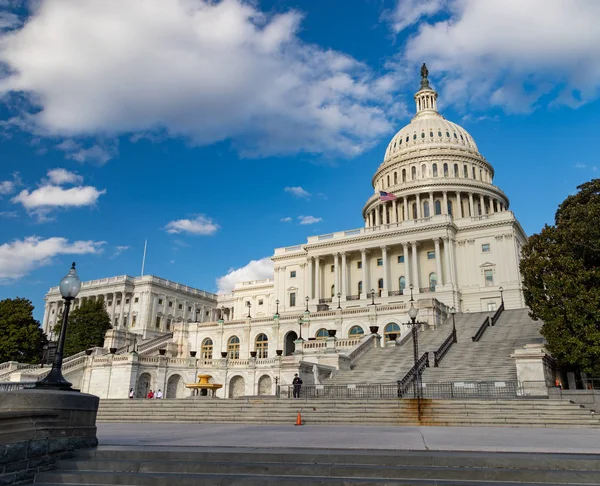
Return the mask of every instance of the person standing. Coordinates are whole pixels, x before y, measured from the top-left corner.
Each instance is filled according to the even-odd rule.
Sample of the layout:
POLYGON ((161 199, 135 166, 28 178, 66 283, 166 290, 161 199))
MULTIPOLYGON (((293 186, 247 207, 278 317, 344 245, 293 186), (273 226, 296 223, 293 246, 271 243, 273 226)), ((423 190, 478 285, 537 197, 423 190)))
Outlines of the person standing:
POLYGON ((163 394, 161 390, 162 389, 159 389, 155 396, 156 399, 161 399, 163 398, 163 394))
POLYGON ((129 395, 129 399, 133 399, 134 397, 134 388, 130 388, 129 395))
POLYGON ((154 398, 154 394, 152 390, 150 390, 147 396, 148 399, 152 399, 154 398))
POLYGON ((293 397, 296 398, 300 398, 300 396, 301 386, 303 382, 302 380, 297 373, 296 373, 292 382, 293 386, 293 397))

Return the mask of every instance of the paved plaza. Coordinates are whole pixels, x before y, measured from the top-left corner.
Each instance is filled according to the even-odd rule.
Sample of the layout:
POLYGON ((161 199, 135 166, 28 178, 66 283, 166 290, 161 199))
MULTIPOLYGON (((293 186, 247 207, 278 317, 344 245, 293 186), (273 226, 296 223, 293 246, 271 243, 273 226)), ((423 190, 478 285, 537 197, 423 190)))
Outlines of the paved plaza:
POLYGON ((354 426, 302 426, 219 424, 160 424, 99 423, 98 428, 99 445, 211 447, 330 449, 349 450, 353 449, 376 450, 525 452, 570 453, 600 453, 600 429, 567 429, 490 427, 412 427, 354 426))

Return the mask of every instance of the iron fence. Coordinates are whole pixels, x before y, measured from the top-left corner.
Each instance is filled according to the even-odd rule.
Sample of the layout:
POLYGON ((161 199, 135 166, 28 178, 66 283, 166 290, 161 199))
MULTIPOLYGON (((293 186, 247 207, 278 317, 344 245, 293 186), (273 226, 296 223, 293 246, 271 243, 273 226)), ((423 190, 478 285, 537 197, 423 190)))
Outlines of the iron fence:
MULTIPOLYGON (((421 383, 421 397, 427 399, 467 399, 490 400, 503 400, 537 398, 548 398, 548 389, 545 382, 493 381, 479 382, 421 383)), ((408 385, 400 380, 395 383, 362 384, 326 385, 301 385, 298 399, 374 399, 413 398, 412 389, 412 380, 408 385)), ((276 397, 293 399, 294 393, 294 385, 277 385, 276 397)))

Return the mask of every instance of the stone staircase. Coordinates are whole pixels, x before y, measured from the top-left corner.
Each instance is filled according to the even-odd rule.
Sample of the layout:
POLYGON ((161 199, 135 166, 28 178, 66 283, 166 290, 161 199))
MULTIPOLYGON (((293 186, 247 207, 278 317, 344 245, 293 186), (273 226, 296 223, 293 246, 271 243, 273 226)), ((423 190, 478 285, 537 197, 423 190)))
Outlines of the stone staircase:
POLYGON ((362 450, 288 449, 233 449, 177 447, 139 447, 101 446, 94 450, 78 451, 72 458, 59 461, 59 470, 37 473, 35 484, 50 486, 57 485, 174 485, 183 486, 210 485, 231 486, 235 485, 260 486, 267 484, 303 486, 310 485, 346 486, 355 485, 462 485, 466 486, 487 484, 502 485, 542 485, 551 486, 576 484, 600 485, 600 456, 589 454, 548 454, 522 453, 362 450))
POLYGON ((528 309, 505 310, 500 316, 495 325, 487 328, 480 341, 473 343, 471 339, 487 314, 483 313, 479 314, 474 326, 463 328, 458 332, 457 341, 450 349, 437 368, 433 367, 425 368, 422 377, 424 383, 500 381, 516 381, 517 377, 514 359, 509 356, 517 349, 529 343, 539 343, 544 341, 539 332, 542 323, 532 320, 528 315, 528 309))
POLYGON ((596 417, 587 410, 566 400, 532 399, 497 400, 437 400, 423 399, 420 415, 416 400, 412 399, 280 399, 267 397, 260 399, 222 399, 136 400, 124 400, 106 399, 100 400, 97 422, 152 423, 191 423, 294 424, 299 411, 306 425, 422 425, 467 426, 480 425, 484 426, 571 427, 600 427, 600 417, 596 417))
MULTIPOLYGON (((404 377, 414 364, 412 337, 408 337, 401 345, 382 348, 371 348, 356 364, 353 370, 337 372, 323 384, 330 385, 338 385, 368 383, 393 383, 404 377)), ((419 333, 419 357, 425 352, 430 352, 430 362, 433 367, 433 352, 439 347, 452 331, 452 317, 435 330, 424 330, 419 333)), ((494 314, 489 312, 479 313, 459 314, 455 315, 457 334, 459 342, 469 340, 486 317, 494 314)))

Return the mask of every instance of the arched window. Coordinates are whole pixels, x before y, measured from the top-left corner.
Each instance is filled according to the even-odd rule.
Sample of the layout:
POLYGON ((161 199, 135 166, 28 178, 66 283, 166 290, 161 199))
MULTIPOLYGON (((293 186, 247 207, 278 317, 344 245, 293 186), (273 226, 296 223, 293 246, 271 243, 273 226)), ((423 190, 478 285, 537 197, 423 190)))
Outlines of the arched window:
POLYGON ((452 216, 453 214, 453 205, 452 201, 449 200, 448 203, 448 214, 452 216))
POLYGON ((394 178, 394 184, 396 185, 398 182, 398 176, 397 172, 394 172, 393 176, 394 178))
POLYGON ((412 206, 412 213, 413 219, 417 219, 417 207, 416 203, 413 203, 412 206))
POLYGON ((207 338, 203 340, 201 347, 201 358, 204 359, 208 359, 206 360, 212 359, 213 353, 213 341, 209 338, 207 338))
POLYGON ((423 215, 425 218, 430 216, 430 212, 429 203, 430 202, 426 201, 423 204, 423 210, 424 214, 423 215))
POLYGON ((406 287, 406 280, 405 276, 401 276, 400 278, 399 276, 399 290, 403 291, 406 287))
POLYGON ((263 332, 256 337, 255 344, 255 349, 257 354, 257 358, 268 358, 268 338, 263 332))
POLYGON ((324 328, 322 328, 317 331, 316 336, 315 334, 316 339, 326 339, 329 335, 328 331, 324 328))
POLYGON ((440 200, 436 200, 434 204, 435 204, 435 213, 436 215, 440 215, 441 213, 441 204, 440 200))
POLYGON ((468 178, 468 169, 467 165, 464 165, 463 168, 464 178, 468 178))
POLYGON ((429 288, 431 291, 435 291, 437 283, 437 274, 434 272, 433 272, 429 274, 429 288))
POLYGON ((443 164, 443 169, 444 177, 448 177, 448 164, 446 163, 443 164))
POLYGON ((383 295, 382 294, 382 292, 384 285, 384 280, 385 279, 382 278, 378 279, 378 286, 379 296, 383 295))
POLYGON ((402 169, 402 182, 406 182, 406 169, 402 169))
POLYGON ((432 169, 433 177, 438 177, 438 170, 437 165, 435 162, 432 166, 432 169))
POLYGON ((358 292, 359 296, 361 293, 362 295, 363 287, 362 281, 359 281, 358 284, 358 292))
POLYGON ((401 334, 399 325, 395 323, 390 323, 385 326, 384 331, 384 342, 388 342, 392 340, 390 336, 394 335, 395 336, 394 340, 398 338, 401 334))
POLYGON ((363 328, 357 325, 355 326, 353 326, 349 331, 349 338, 357 337, 361 335, 364 335, 364 331, 363 328))
POLYGON ((459 169, 458 164, 454 164, 454 177, 457 178, 459 177, 459 169))
POLYGON ((421 178, 426 178, 427 174, 427 168, 425 164, 422 164, 421 169, 421 178))
POLYGON ((331 286, 331 297, 334 297, 335 295, 335 284, 331 286))
POLYGON ((229 338, 228 342, 228 346, 227 350, 229 359, 239 359, 240 344, 240 340, 237 336, 233 336, 229 338))
POLYGON ((411 169, 411 178, 412 180, 416 180, 416 168, 414 165, 411 169))
POLYGON ((389 188, 390 184, 390 177, 391 176, 387 175, 387 185, 389 188))

